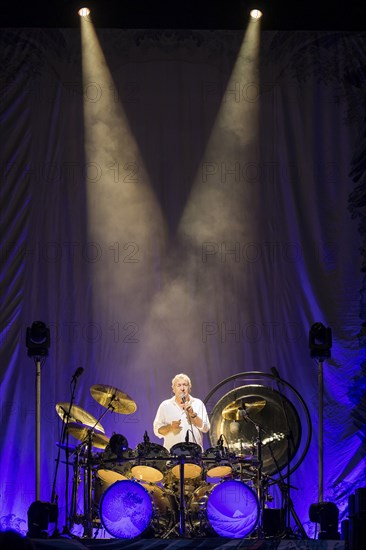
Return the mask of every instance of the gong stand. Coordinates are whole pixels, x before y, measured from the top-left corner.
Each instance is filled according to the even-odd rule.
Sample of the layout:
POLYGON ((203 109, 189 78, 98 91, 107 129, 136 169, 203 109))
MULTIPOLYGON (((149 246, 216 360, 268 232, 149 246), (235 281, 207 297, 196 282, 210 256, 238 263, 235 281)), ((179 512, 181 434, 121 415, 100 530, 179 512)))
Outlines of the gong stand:
POLYGON ((291 487, 290 482, 291 443, 294 446, 293 432, 292 432, 280 384, 282 381, 276 369, 272 368, 276 382, 278 392, 280 396, 281 404, 287 427, 287 432, 286 436, 287 444, 287 460, 286 483, 278 465, 278 464, 274 457, 271 445, 269 445, 272 458, 273 458, 278 473, 281 480, 281 490, 284 502, 285 522, 285 535, 293 535, 290 523, 291 514, 292 515, 300 531, 303 538, 307 539, 308 537, 294 508, 294 507, 290 492, 291 487))

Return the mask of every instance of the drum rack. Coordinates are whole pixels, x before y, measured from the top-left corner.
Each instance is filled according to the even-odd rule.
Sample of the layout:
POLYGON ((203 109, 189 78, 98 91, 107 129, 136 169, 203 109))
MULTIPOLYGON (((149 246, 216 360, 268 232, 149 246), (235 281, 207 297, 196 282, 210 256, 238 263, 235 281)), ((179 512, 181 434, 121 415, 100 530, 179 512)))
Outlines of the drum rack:
MULTIPOLYGON (((71 503, 69 516, 65 518, 68 533, 76 523, 84 526, 83 538, 92 538, 94 529, 104 528, 114 538, 134 538, 140 536, 167 538, 171 536, 187 537, 217 535, 232 538, 264 538, 263 513, 268 496, 268 487, 280 481, 270 477, 269 464, 274 463, 282 483, 281 468, 270 445, 278 443, 281 458, 288 445, 285 439, 286 430, 270 422, 286 407, 299 429, 299 423, 295 408, 279 389, 276 394, 270 387, 249 384, 226 394, 218 403, 211 416, 216 419, 220 434, 216 446, 204 451, 194 442, 177 443, 169 450, 150 441, 146 431, 142 442, 133 450, 128 448, 128 442, 124 436, 115 433, 109 440, 100 422, 107 412, 130 414, 136 411, 136 403, 126 394, 113 386, 93 385, 90 390, 92 397, 106 409, 97 419, 73 403, 58 403, 55 410, 66 425, 66 432, 82 442, 71 452, 68 443, 65 448, 67 469, 72 463, 73 471, 71 503), (239 438, 240 448, 235 448, 230 438, 231 428, 251 427, 244 431, 244 440, 239 438), (123 527, 130 508, 134 514, 132 524, 137 529, 132 533, 124 533, 123 527), (83 513, 77 514, 80 484, 83 480, 83 513), (107 502, 114 520, 108 525, 107 502), (145 510, 139 509, 138 502, 145 502, 145 510), (93 448, 103 449, 102 453, 92 453, 93 448), (115 531, 114 523, 121 524, 119 530, 115 531), (73 455, 74 462, 68 462, 73 455)), ((301 458, 305 455, 311 432, 309 427, 307 440, 301 458)), ((289 387, 303 404, 295 389, 282 381, 284 385, 289 387)), ((287 480, 290 472, 288 451, 286 458, 288 462, 287 480)), ((239 376, 254 375, 259 373, 246 373, 239 376)), ((285 488, 288 494, 290 486, 288 482, 285 488)), ((301 431, 297 429, 296 434, 298 439, 301 431)))
MULTIPOLYGON (((75 452, 71 503, 70 510, 70 528, 79 523, 84 527, 83 538, 92 538, 94 529, 104 528, 115 538, 120 538, 106 528, 103 512, 103 500, 108 491, 112 489, 117 490, 124 487, 123 482, 130 482, 132 489, 137 484, 149 489, 153 514, 160 513, 153 499, 155 490, 166 494, 171 508, 172 520, 164 532, 160 529, 151 535, 163 538, 177 537, 188 538, 206 536, 208 527, 211 535, 217 534, 212 526, 207 526, 207 520, 202 521, 207 496, 212 495, 214 488, 231 481, 236 491, 242 487, 245 491, 245 497, 249 493, 253 507, 258 509, 257 518, 247 536, 263 538, 262 513, 265 498, 260 467, 257 457, 236 456, 223 447, 212 448, 205 454, 189 447, 197 444, 179 444, 178 452, 174 452, 164 458, 158 453, 153 456, 143 456, 141 452, 128 450, 123 457, 119 457, 98 453, 94 455, 87 450, 79 449, 75 452), (160 482, 153 482, 148 479, 137 479, 131 472, 141 466, 146 466, 149 476, 158 464, 165 464, 160 482), (212 477, 212 481, 207 481, 209 471, 230 467, 231 473, 220 478, 212 477), (77 498, 80 484, 83 479, 83 514, 77 514, 77 498), (195 464, 200 472, 196 477, 186 477, 192 474, 192 468, 195 464), (110 473, 104 480, 100 478, 100 471, 110 473), (197 492, 197 503, 194 496, 197 492), (98 492, 99 484, 102 490, 98 492)), ((156 445, 156 450, 161 446, 156 445)), ((157 522, 161 521, 158 516, 157 522)))

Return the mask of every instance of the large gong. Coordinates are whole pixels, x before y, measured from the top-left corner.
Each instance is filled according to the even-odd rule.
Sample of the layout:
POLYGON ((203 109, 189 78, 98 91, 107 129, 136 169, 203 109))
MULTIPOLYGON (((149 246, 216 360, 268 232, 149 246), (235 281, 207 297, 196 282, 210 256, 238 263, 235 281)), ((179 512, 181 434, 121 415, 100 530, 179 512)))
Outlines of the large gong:
POLYGON ((278 474, 291 463, 291 472, 299 465, 308 449, 311 435, 311 427, 309 414, 306 405, 293 387, 283 380, 278 381, 270 374, 256 372, 240 373, 224 381, 212 391, 205 401, 209 413, 211 426, 209 435, 211 446, 215 446, 220 439, 230 452, 237 457, 247 459, 258 457, 258 446, 260 445, 264 473, 270 476, 278 474), (216 393, 217 401, 212 400, 216 393))

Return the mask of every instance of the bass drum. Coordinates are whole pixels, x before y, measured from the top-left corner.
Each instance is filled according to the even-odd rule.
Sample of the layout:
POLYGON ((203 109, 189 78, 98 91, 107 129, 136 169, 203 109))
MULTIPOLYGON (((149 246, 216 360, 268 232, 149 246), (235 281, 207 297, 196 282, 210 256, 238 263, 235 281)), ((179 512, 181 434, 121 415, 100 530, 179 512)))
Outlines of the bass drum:
POLYGON ((152 536, 160 537, 172 528, 176 521, 177 513, 175 500, 170 493, 156 485, 148 483, 143 483, 133 480, 121 480, 110 486, 102 496, 99 514, 101 523, 108 533, 118 539, 133 539, 143 534, 148 533, 152 536))
POLYGON ((215 534, 222 537, 235 538, 243 538, 250 535, 256 528, 259 520, 259 502, 256 494, 249 486, 238 480, 226 480, 217 484, 203 483, 193 494, 188 504, 188 519, 195 535, 202 536, 215 534))

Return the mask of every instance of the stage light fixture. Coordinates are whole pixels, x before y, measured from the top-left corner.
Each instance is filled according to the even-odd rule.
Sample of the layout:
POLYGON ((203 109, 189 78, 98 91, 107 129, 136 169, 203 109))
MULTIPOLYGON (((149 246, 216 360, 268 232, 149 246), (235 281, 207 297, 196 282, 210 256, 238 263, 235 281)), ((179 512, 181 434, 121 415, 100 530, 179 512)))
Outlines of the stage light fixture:
POLYGON ((26 346, 28 349, 28 356, 33 357, 44 356, 48 356, 48 349, 50 346, 50 330, 46 326, 44 322, 40 321, 34 321, 32 326, 27 328, 26 337, 26 346))
POLYGON ((321 358, 330 357, 331 353, 330 352, 332 345, 332 335, 330 327, 325 327, 322 323, 318 322, 312 325, 309 332, 309 347, 311 351, 311 356, 321 358))
POLYGON ((250 15, 252 19, 256 19, 257 20, 261 18, 263 14, 261 10, 255 9, 254 9, 250 11, 250 15))
POLYGON ((340 540, 340 534, 338 531, 338 527, 339 511, 336 505, 332 502, 318 502, 320 503, 310 505, 309 512, 309 517, 310 521, 320 524, 320 531, 318 537, 319 540, 340 540))
POLYGON ((48 538, 49 523, 57 523, 58 515, 58 508, 57 503, 44 502, 37 500, 31 504, 28 510, 28 529, 27 536, 31 538, 48 538))
POLYGON ((83 7, 79 9, 78 13, 80 17, 88 17, 86 16, 90 15, 90 9, 86 7, 83 7))

